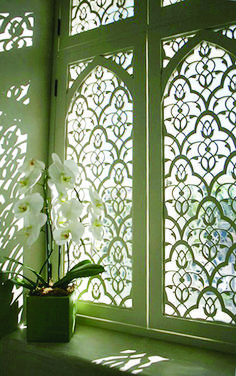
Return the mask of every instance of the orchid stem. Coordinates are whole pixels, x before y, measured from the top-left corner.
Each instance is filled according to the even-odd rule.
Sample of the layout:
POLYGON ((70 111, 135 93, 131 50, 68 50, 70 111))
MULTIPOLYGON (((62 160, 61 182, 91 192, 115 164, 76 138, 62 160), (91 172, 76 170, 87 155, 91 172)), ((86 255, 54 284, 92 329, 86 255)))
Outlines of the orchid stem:
POLYGON ((60 279, 60 275, 61 261, 61 247, 59 244, 58 249, 58 281, 60 279))

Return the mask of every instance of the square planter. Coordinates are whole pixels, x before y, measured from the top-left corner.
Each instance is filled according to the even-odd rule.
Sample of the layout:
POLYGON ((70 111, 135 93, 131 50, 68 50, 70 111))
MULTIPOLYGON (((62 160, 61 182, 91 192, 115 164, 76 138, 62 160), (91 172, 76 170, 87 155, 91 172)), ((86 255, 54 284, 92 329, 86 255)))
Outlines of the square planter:
POLYGON ((76 301, 75 292, 67 296, 27 296, 26 307, 27 333, 27 341, 44 342, 69 342, 73 333, 75 328, 76 308, 76 301))

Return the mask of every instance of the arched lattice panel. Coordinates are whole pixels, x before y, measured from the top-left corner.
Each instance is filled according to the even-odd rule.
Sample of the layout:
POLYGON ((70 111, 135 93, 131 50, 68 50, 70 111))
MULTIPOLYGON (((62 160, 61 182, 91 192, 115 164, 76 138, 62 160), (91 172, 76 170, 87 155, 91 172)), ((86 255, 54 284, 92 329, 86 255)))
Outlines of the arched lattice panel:
MULTIPOLYGON (((95 188, 105 204, 104 229, 103 240, 92 245, 87 232, 84 239, 84 243, 78 247, 72 245, 69 258, 74 262, 84 258, 88 258, 97 263, 104 264, 106 271, 102 277, 95 277, 80 282, 79 289, 80 299, 117 306, 131 307, 132 303, 131 295, 132 281, 132 220, 131 216, 132 204, 132 147, 133 143, 132 139, 133 107, 131 92, 125 83, 116 73, 104 66, 97 65, 87 74, 85 79, 80 83, 71 100, 67 116, 67 154, 77 162, 80 170, 80 180, 78 184, 81 199, 85 201, 89 200, 89 187, 95 188)), ((88 223, 88 218, 84 216, 83 221, 88 223)))
POLYGON ((236 254, 235 250, 236 228, 235 222, 236 208, 236 156, 235 152, 236 138, 236 71, 235 58, 219 46, 203 41, 195 47, 192 51, 177 67, 169 79, 164 95, 163 108, 164 129, 165 183, 165 276, 164 283, 165 294, 164 315, 232 324, 236 324, 236 254))
POLYGON ((98 1, 92 0, 72 0, 70 6, 70 35, 74 35, 93 29, 97 28, 103 25, 114 23, 118 21, 132 17, 134 14, 134 0, 117 0, 119 1, 109 0, 98 1))

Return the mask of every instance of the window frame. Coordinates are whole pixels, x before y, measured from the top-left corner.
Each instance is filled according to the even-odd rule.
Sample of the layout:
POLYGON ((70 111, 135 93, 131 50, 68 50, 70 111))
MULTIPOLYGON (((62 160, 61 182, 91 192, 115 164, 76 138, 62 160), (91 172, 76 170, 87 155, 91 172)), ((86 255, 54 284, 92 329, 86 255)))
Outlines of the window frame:
MULTIPOLYGON (((135 7, 135 16, 115 24, 111 24, 69 37, 65 34, 69 26, 68 11, 69 1, 56 0, 56 17, 60 19, 61 35, 55 38, 54 57, 54 79, 58 80, 58 95, 52 99, 50 150, 54 150, 63 158, 65 148, 64 119, 66 115, 65 106, 67 102, 67 65, 78 60, 84 60, 93 56, 132 47, 135 52, 134 66, 135 70, 134 80, 134 95, 134 171, 133 212, 134 223, 133 228, 133 296, 134 302, 132 310, 78 301, 79 321, 95 325, 142 334, 147 336, 231 351, 236 351, 236 328, 228 325, 217 325, 213 323, 163 316, 163 259, 164 255, 163 244, 163 165, 162 114, 161 107, 165 85, 170 75, 174 59, 163 73, 161 65, 161 42, 169 37, 200 31, 204 25, 208 27, 217 27, 235 21, 236 5, 229 1, 210 0, 207 6, 203 0, 188 0, 162 8, 156 0, 137 0, 135 7)), ((236 56, 236 44, 229 40, 228 45, 231 50, 233 43, 236 56)))

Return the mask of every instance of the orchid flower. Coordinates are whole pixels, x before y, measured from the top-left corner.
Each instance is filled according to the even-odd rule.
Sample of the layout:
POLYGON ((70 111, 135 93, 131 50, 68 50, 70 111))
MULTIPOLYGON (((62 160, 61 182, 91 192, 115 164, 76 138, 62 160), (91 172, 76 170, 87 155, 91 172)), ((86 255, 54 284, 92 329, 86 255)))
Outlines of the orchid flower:
POLYGON ((23 164, 20 169, 20 171, 24 173, 24 177, 21 178, 19 182, 19 192, 24 194, 32 188, 38 181, 42 175, 42 173, 45 168, 45 164, 42 162, 35 159, 30 159, 32 160, 26 160, 23 164))
POLYGON ((48 170, 50 178, 49 181, 49 185, 51 189, 54 184, 59 194, 65 195, 67 190, 69 189, 73 189, 75 184, 78 173, 78 168, 75 162, 71 160, 69 161, 64 161, 64 163, 62 163, 58 155, 54 153, 52 155, 53 163, 49 166, 48 170))
POLYGON ((96 215, 100 215, 104 209, 104 205, 99 195, 96 191, 91 188, 89 189, 89 193, 92 204, 89 208, 93 210, 96 215))
POLYGON ((31 173, 26 175, 20 179, 19 184, 19 193, 24 194, 31 190, 36 183, 37 183, 41 176, 41 171, 37 170, 33 170, 31 173))
POLYGON ((103 232, 103 224, 100 218, 97 216, 93 214, 91 216, 91 226, 90 224, 89 229, 95 239, 100 240, 102 240, 103 232))
POLYGON ((74 220, 78 219, 81 215, 82 214, 83 206, 77 199, 73 198, 73 199, 63 202, 60 207, 60 210, 62 214, 65 218, 68 218, 73 221, 74 220))
POLYGON ((24 217, 30 213, 35 214, 39 214, 43 207, 44 201, 42 197, 39 193, 33 193, 33 194, 25 196, 25 197, 17 201, 13 208, 16 218, 24 217))
POLYGON ((53 237, 57 245, 62 245, 69 241, 69 240, 73 240, 74 242, 79 243, 80 240, 83 235, 84 231, 84 227, 82 223, 78 221, 70 221, 56 228, 53 232, 53 237))
POLYGON ((37 239, 39 235, 41 228, 46 222, 47 218, 46 214, 42 213, 40 213, 36 215, 34 214, 28 214, 24 219, 24 228, 23 230, 28 239, 26 244, 29 246, 31 246, 37 239))
POLYGON ((25 174, 25 176, 27 176, 31 174, 33 172, 37 172, 41 177, 42 172, 45 168, 45 164, 41 161, 34 159, 27 160, 29 159, 25 160, 22 166, 21 166, 19 170, 25 174))

